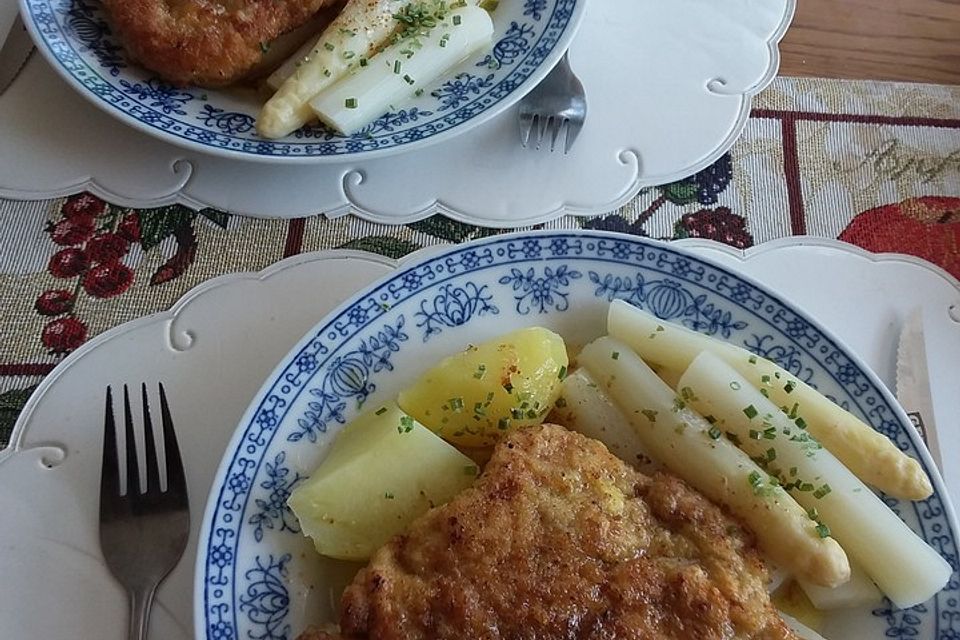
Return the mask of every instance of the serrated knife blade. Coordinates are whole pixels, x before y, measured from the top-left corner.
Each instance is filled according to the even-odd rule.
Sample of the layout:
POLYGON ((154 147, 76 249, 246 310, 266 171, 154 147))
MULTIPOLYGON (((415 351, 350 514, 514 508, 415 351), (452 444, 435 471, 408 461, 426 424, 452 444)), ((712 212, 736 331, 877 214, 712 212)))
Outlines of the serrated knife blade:
POLYGON ((34 44, 20 16, 17 14, 0 51, 0 96, 4 93, 18 75, 26 63, 34 49, 34 44))
POLYGON ((934 420, 932 395, 928 368, 922 310, 918 308, 909 316, 902 329, 897 352, 896 378, 897 398, 926 444, 937 466, 942 470, 942 459, 934 420))

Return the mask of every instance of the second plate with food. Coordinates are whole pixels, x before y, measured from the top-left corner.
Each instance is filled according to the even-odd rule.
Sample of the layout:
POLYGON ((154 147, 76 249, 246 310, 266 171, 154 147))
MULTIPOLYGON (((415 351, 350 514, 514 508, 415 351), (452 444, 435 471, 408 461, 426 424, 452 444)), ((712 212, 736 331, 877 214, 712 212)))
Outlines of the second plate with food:
MULTIPOLYGON (((463 245, 407 265, 364 290, 320 322, 290 353, 269 377, 238 426, 214 481, 200 538, 195 589, 196 634, 198 638, 292 638, 309 624, 335 620, 337 597, 358 566, 319 557, 286 504, 291 491, 313 472, 344 424, 366 407, 388 401, 441 358, 515 329, 537 325, 555 330, 574 348, 604 334, 609 302, 623 299, 659 317, 720 338, 778 362, 800 380, 808 382, 891 439, 902 450, 918 460, 934 482, 934 495, 920 502, 887 501, 907 525, 948 561, 957 562, 956 523, 941 481, 905 415, 874 374, 838 340, 786 300, 743 277, 670 245, 633 237, 591 232, 545 232, 501 236, 463 245)), ((960 585, 955 572, 944 589, 927 602, 902 611, 887 603, 826 614, 822 629, 826 638, 856 640, 897 635, 933 640, 955 631, 960 585)))
POLYGON ((36 43, 51 65, 75 90, 101 108, 131 126, 172 143, 209 153, 235 158, 268 161, 338 161, 377 157, 421 147, 456 135, 482 123, 509 107, 547 75, 571 42, 583 15, 586 0, 529 0, 500 3, 492 12, 494 31, 492 44, 469 58, 417 96, 395 107, 356 133, 345 137, 321 126, 306 126, 283 138, 270 140, 258 136, 254 120, 264 100, 251 89, 209 89, 174 86, 129 60, 100 3, 92 0, 20 0, 21 14, 36 43))

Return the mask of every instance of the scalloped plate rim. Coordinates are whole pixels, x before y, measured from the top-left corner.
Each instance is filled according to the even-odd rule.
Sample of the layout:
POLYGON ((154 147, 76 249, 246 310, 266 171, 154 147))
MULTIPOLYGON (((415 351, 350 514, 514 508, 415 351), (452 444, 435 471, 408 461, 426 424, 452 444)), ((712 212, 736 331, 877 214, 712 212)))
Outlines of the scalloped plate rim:
MULTIPOLYGON (((203 514, 194 573, 194 631, 197 638, 206 638, 207 552, 211 538, 214 515, 228 473, 249 425, 280 374, 289 367, 293 357, 304 349, 316 335, 322 334, 351 307, 398 276, 400 272, 461 252, 466 248, 476 248, 530 237, 573 236, 583 238, 604 238, 642 245, 691 259, 750 285, 793 313, 818 332, 864 374, 868 382, 893 411, 893 415, 901 429, 920 456, 920 463, 929 476, 943 506, 952 544, 956 547, 960 544, 960 527, 955 510, 941 475, 916 431, 905 427, 911 422, 891 391, 857 353, 846 347, 846 342, 787 298, 751 275, 738 273, 722 263, 664 241, 614 232, 591 230, 544 230, 508 233, 450 246, 445 246, 435 252, 429 248, 412 259, 400 262, 398 271, 390 273, 367 285, 329 312, 298 340, 278 363, 251 401, 230 438, 217 468, 203 514)), ((908 503, 917 511, 918 520, 923 521, 919 514, 919 502, 908 503)), ((262 460, 269 445, 256 454, 262 460)), ((893 261, 902 258, 901 254, 880 254, 893 256, 893 261)), ((338 347, 334 347, 329 355, 335 355, 338 347)), ((934 625, 940 624, 934 617, 934 625)))
MULTIPOLYGON (((120 122, 152 137, 186 150, 233 160, 270 164, 339 164, 385 157, 425 148, 452 138, 485 123, 517 102, 549 73, 572 42, 582 22, 588 0, 572 0, 575 5, 562 32, 549 52, 529 75, 502 98, 489 105, 477 114, 437 133, 415 141, 374 150, 330 155, 309 155, 263 154, 250 151, 218 147, 187 138, 140 121, 116 105, 107 103, 67 70, 41 34, 28 5, 31 0, 17 0, 24 24, 40 53, 61 79, 91 104, 120 122)), ((262 140, 269 145, 289 143, 289 137, 277 140, 262 140)))

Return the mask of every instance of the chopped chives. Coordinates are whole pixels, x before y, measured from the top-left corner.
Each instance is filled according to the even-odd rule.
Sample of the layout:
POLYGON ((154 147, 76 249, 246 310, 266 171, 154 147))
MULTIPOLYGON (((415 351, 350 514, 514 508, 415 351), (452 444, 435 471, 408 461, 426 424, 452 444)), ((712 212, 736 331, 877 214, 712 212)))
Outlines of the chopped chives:
POLYGON ((730 382, 729 387, 733 390, 737 391, 741 389, 741 385, 737 381, 734 381, 730 382))
POLYGON ((611 358, 614 360, 618 360, 620 355, 621 354, 617 351, 615 351, 611 354, 611 358))
POLYGON ((381 407, 375 412, 376 414, 377 415, 382 415, 388 411, 387 407, 381 407))
POLYGON ((758 412, 756 408, 751 404, 743 409, 743 413, 751 420, 757 416, 758 412))
POLYGON ((335 48, 333 44, 329 42, 325 42, 327 43, 324 43, 324 48, 329 51, 333 51, 335 48))
POLYGON ((400 60, 396 60, 393 67, 393 72, 396 74, 400 74, 401 68, 402 68, 402 64, 400 60))
POLYGON ((358 105, 357 99, 352 97, 345 100, 345 107, 349 109, 356 109, 358 105))
POLYGON ((709 429, 707 433, 711 439, 716 440, 720 439, 722 434, 719 428, 715 426, 709 429))

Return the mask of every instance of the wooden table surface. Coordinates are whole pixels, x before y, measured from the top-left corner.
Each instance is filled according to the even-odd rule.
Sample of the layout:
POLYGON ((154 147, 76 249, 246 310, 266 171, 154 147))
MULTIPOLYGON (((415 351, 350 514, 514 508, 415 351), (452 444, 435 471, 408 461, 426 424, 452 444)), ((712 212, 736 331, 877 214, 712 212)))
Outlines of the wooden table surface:
POLYGON ((798 0, 796 17, 781 46, 782 55, 781 74, 788 76, 813 76, 852 79, 894 80, 960 85, 960 0, 798 0))

